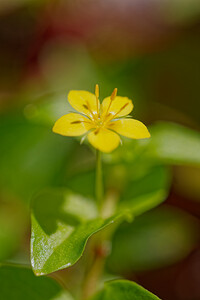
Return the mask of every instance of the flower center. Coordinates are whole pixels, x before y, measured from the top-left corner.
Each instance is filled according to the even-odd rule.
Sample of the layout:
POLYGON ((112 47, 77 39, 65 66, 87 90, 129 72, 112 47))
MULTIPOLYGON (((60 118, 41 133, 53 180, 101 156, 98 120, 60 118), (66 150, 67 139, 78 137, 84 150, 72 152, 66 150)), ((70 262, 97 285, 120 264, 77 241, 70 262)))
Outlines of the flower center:
POLYGON ((95 124, 97 128, 100 128, 104 126, 104 120, 102 120, 101 115, 99 118, 98 116, 95 120, 95 124))

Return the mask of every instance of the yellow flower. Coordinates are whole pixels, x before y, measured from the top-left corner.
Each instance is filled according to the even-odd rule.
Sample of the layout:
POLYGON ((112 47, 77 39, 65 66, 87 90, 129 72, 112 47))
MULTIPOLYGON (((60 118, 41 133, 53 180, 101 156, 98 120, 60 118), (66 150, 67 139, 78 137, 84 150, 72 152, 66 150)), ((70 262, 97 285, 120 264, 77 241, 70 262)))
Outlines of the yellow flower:
POLYGON ((118 134, 133 139, 141 139, 150 137, 148 130, 142 122, 131 118, 121 118, 130 114, 133 109, 133 104, 131 100, 126 97, 117 96, 117 91, 116 87, 110 97, 105 98, 101 104, 99 101, 99 87, 97 84, 95 90, 95 95, 86 91, 69 91, 68 98, 69 102, 73 108, 80 113, 70 113, 63 116, 57 120, 53 128, 53 132, 66 136, 80 136, 86 134, 91 145, 102 152, 110 152, 117 148, 120 143, 120 138, 118 134))

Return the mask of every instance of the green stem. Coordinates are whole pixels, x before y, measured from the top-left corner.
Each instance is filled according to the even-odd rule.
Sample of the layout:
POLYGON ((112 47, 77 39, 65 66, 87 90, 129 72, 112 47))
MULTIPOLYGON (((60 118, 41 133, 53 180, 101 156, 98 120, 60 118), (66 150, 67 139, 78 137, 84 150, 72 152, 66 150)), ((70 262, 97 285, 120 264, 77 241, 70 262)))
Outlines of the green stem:
POLYGON ((97 204, 99 208, 100 211, 103 203, 103 188, 102 171, 102 166, 101 157, 101 153, 98 149, 96 152, 96 198, 97 204))
MULTIPOLYGON (((104 233, 100 233, 95 237, 93 239, 93 245, 92 243, 91 248, 93 255, 92 262, 90 268, 86 272, 85 280, 84 280, 82 292, 82 298, 83 300, 87 299, 93 295, 96 291, 100 279, 103 272, 105 261, 107 256, 109 252, 108 245, 110 241, 112 231, 107 231, 104 233)), ((106 218, 110 217, 115 209, 115 205, 119 195, 112 191, 106 195, 104 200, 104 195, 102 175, 102 171, 101 152, 97 149, 96 156, 96 199, 99 210, 99 214, 100 214, 102 218, 106 218)))
MULTIPOLYGON (((111 237, 115 229, 115 226, 112 226, 109 230, 109 228, 105 231, 100 232, 95 236, 94 236, 92 240, 92 244, 90 244, 90 257, 92 260, 91 264, 89 268, 86 272, 85 279, 83 283, 82 295, 82 299, 85 300, 90 298, 96 292, 98 288, 99 282, 104 271, 104 267, 106 258, 110 252, 110 243, 111 237)), ((101 211, 101 216, 109 218, 113 213, 114 207, 118 199, 118 193, 110 191, 105 198, 105 205, 102 206, 101 211)))
POLYGON ((100 278, 103 271, 105 260, 101 258, 103 257, 97 256, 94 257, 93 263, 90 270, 89 270, 88 274, 86 274, 85 282, 84 282, 82 294, 82 299, 84 300, 88 299, 97 292, 98 283, 100 278))

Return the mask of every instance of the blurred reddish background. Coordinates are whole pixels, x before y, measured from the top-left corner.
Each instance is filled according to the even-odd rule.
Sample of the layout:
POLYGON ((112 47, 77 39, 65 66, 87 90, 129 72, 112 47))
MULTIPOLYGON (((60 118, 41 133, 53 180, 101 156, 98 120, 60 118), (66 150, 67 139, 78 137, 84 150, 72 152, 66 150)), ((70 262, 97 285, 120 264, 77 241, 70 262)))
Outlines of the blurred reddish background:
MULTIPOLYGON (((103 0, 99 1, 81 0, 68 1, 38 0, 6 0, 0 2, 0 110, 3 114, 25 107, 24 113, 31 118, 34 114, 34 103, 48 95, 56 95, 72 89, 83 89, 92 91, 96 83, 100 84, 101 96, 109 94, 116 85, 120 94, 134 98, 136 118, 142 117, 147 124, 159 120, 175 121, 195 129, 199 130, 200 126, 200 87, 199 83, 200 73, 200 0, 103 0)), ((126 277, 135 280, 165 300, 200 300, 200 246, 196 246, 186 258, 172 265, 161 268, 125 274, 126 277)), ((192 167, 175 167, 173 173, 173 186, 167 203, 171 205, 182 209, 198 219, 200 218, 200 172, 198 168, 192 167)))

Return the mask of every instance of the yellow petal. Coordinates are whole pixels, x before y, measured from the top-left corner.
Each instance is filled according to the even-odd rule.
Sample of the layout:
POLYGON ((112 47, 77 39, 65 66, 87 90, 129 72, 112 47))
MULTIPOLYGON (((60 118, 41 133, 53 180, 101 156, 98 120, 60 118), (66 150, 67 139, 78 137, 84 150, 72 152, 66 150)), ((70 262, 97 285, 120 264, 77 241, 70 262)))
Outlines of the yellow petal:
POLYGON ((108 128, 109 128, 126 137, 134 139, 138 139, 149 138, 150 136, 150 134, 146 126, 141 122, 137 120, 133 119, 121 119, 119 120, 113 121, 108 124, 108 128))
POLYGON ((80 112, 88 116, 92 119, 97 115, 97 103, 98 101, 98 106, 100 105, 99 103, 99 99, 97 102, 96 96, 93 94, 89 92, 85 91, 75 91, 73 90, 69 92, 68 96, 68 100, 72 107, 79 112, 80 112))
POLYGON ((116 96, 110 105, 110 97, 105 98, 103 101, 101 105, 101 108, 102 116, 105 116, 106 114, 110 114, 109 115, 108 117, 111 119, 116 117, 116 118, 128 115, 133 109, 133 104, 131 100, 129 98, 125 97, 116 96))
POLYGON ((79 136, 85 133, 93 127, 92 122, 88 119, 81 115, 76 113, 70 113, 63 116, 57 120, 52 130, 53 130, 53 132, 66 136, 79 136))
POLYGON ((108 153, 112 151, 116 148, 117 148, 120 142, 120 137, 115 133, 109 130, 102 128, 100 128, 89 133, 88 135, 88 139, 92 146, 99 150, 103 152, 107 152, 108 153))

